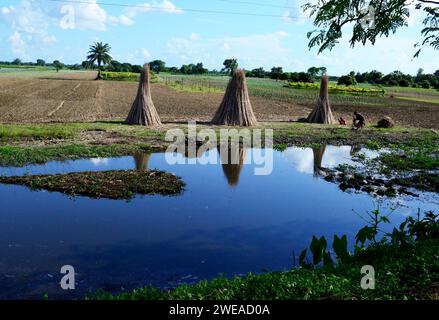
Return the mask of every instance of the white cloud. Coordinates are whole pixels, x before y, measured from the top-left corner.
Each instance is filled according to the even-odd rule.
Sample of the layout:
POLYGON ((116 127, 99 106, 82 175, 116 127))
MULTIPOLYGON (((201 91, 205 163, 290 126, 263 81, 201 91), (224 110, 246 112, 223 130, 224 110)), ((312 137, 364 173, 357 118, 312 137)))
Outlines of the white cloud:
POLYGON ((151 55, 149 51, 147 49, 143 48, 139 50, 143 58, 147 59, 151 57, 151 55))
POLYGON ((374 69, 387 73, 397 70, 401 70, 407 73, 415 74, 417 70, 421 67, 426 70, 437 70, 437 65, 434 60, 427 58, 435 54, 433 49, 429 48, 425 48, 424 53, 418 58, 414 60, 413 56, 416 50, 413 46, 420 39, 415 36, 404 36, 402 35, 378 38, 375 45, 368 44, 364 46, 358 43, 354 48, 351 48, 348 40, 352 33, 347 32, 338 45, 331 51, 327 51, 319 55, 313 54, 309 60, 309 64, 323 65, 327 66, 329 74, 336 75, 341 75, 353 70, 362 72, 374 69))
POLYGON ((3 21, 12 29, 12 33, 9 39, 11 46, 11 51, 16 54, 25 59, 30 58, 30 53, 36 49, 39 49, 43 46, 48 45, 56 41, 56 37, 49 33, 50 19, 48 19, 47 14, 36 1, 30 0, 23 0, 15 7, 11 6, 2 8, 0 16, 3 21))
POLYGON ((168 54, 179 60, 178 63, 203 62, 210 67, 218 67, 218 61, 232 57, 238 58, 241 66, 249 69, 259 67, 271 67, 274 65, 281 65, 284 63, 291 63, 290 55, 292 51, 283 45, 283 41, 289 36, 286 32, 280 31, 275 33, 253 35, 234 37, 229 36, 214 38, 203 38, 200 34, 192 33, 188 38, 180 37, 173 37, 166 45, 168 54))
POLYGON ((27 46, 25 42, 22 38, 21 34, 17 31, 16 31, 10 36, 9 41, 11 45, 12 52, 22 57, 24 57, 26 54, 26 48, 27 46))
POLYGON ((13 10, 15 8, 12 6, 8 6, 10 7, 2 7, 1 9, 1 13, 4 15, 10 14, 13 10))
POLYGON ((287 2, 286 7, 282 17, 283 22, 289 24, 302 24, 306 22, 308 20, 310 20, 309 15, 309 13, 304 12, 302 6, 310 1, 308 0, 296 0, 290 1, 292 0, 288 1, 287 2))
POLYGON ((123 10, 123 13, 118 16, 113 16, 107 13, 105 9, 100 6, 97 0, 91 0, 86 3, 71 3, 61 6, 66 8, 71 7, 74 13, 74 24, 73 29, 85 30, 106 31, 109 25, 120 25, 131 26, 135 23, 133 19, 138 15, 142 13, 151 12, 178 13, 182 13, 182 10, 175 6, 171 1, 165 0, 160 3, 152 2, 154 3, 143 3, 123 10))
POLYGON ((426 16, 425 12, 423 10, 423 5, 418 3, 418 4, 422 6, 418 9, 416 9, 416 4, 415 2, 411 0, 408 1, 405 2, 409 3, 410 16, 407 20, 407 22, 409 27, 412 27, 417 25, 421 25, 426 16))
POLYGON ((118 17, 110 17, 112 18, 114 23, 123 25, 130 26, 134 24, 134 21, 125 15, 123 14, 118 17))
POLYGON ((142 65, 149 60, 152 56, 152 55, 148 49, 144 48, 140 48, 121 55, 119 54, 114 55, 114 58, 119 61, 127 62, 133 64, 138 64, 142 65))
POLYGON ((124 10, 124 14, 128 19, 132 19, 139 15, 144 13, 155 12, 161 12, 171 14, 179 14, 183 13, 183 10, 179 8, 169 0, 164 0, 160 3, 155 2, 139 4, 124 10))
MULTIPOLYGON (((61 9, 66 8, 72 10, 66 10, 73 13, 73 25, 70 27, 73 29, 88 30, 103 31, 107 30, 107 24, 112 21, 117 22, 119 19, 110 17, 104 9, 100 5, 96 3, 96 0, 91 0, 90 3, 84 3, 70 4, 62 6, 61 9)), ((60 25, 61 28, 64 28, 63 25, 60 25)), ((61 15, 62 18, 62 12, 61 15)))

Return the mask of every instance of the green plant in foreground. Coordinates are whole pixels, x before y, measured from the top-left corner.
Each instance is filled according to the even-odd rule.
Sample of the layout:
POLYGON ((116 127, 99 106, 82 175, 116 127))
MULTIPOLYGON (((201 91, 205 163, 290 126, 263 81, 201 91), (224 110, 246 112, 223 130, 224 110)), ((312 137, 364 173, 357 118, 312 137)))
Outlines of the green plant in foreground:
MULTIPOLYGON (((340 238, 335 234, 332 247, 338 262, 342 264, 346 263, 356 255, 368 248, 366 244, 373 247, 376 247, 389 244, 395 247, 404 247, 417 241, 431 239, 439 239, 439 214, 430 211, 425 214, 425 218, 421 219, 418 212, 418 218, 408 217, 397 229, 395 226, 390 234, 380 230, 379 226, 384 223, 390 224, 389 215, 385 216, 381 215, 379 209, 376 209, 371 212, 367 213, 368 218, 366 226, 359 230, 355 238, 356 242, 354 249, 354 256, 348 250, 347 236, 345 234, 340 238), (385 235, 380 241, 376 238, 381 231, 385 235)), ((319 239, 314 235, 309 247, 312 257, 312 261, 308 263, 307 259, 308 249, 304 249, 301 253, 299 259, 299 266, 309 269, 315 267, 321 264, 326 267, 335 265, 331 253, 327 248, 327 240, 323 236, 319 239)))

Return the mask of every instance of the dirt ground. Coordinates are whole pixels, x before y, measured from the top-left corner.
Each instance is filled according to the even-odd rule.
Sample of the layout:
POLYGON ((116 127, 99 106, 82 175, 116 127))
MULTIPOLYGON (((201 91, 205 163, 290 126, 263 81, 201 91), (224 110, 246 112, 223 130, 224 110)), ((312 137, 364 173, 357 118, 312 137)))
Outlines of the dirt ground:
MULTIPOLYGON (((81 73, 62 73, 55 75, 51 74, 41 77, 26 77, 22 76, 10 77, 0 76, 0 123, 66 122, 87 121, 101 121, 119 119, 124 119, 128 113, 135 96, 137 88, 137 83, 126 82, 94 81, 95 72, 83 72, 81 73)), ((221 101, 223 94, 211 93, 196 93, 178 92, 162 84, 154 84, 152 90, 153 99, 163 122, 185 122, 189 120, 210 121, 221 101)), ((391 116, 398 125, 439 129, 439 106, 429 103, 412 106, 399 106, 391 105, 385 108, 378 106, 332 105, 336 117, 342 116, 350 120, 352 113, 356 110, 365 115, 370 123, 375 123, 384 116, 391 116)), ((307 115, 313 106, 310 102, 297 101, 293 103, 275 99, 269 99, 253 96, 251 98, 254 110, 259 121, 267 122, 272 121, 294 121, 307 115)))

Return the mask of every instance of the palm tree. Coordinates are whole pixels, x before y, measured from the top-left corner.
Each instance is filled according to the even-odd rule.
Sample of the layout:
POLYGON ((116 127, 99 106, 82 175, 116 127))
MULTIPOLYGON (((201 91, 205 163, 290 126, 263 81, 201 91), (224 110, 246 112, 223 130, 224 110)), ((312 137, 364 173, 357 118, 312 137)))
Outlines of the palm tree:
POLYGON ((90 46, 89 55, 87 56, 87 60, 88 60, 92 63, 93 63, 97 62, 98 66, 98 75, 96 80, 98 80, 102 79, 101 74, 101 65, 109 64, 112 60, 112 58, 109 54, 111 48, 108 44, 104 44, 101 42, 95 42, 94 44, 90 46))

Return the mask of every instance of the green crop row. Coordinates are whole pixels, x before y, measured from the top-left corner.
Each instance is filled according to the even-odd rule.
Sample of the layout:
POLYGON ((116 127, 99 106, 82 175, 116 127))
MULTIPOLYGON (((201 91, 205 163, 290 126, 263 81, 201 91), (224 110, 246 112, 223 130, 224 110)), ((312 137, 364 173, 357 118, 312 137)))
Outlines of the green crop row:
MULTIPOLYGON (((355 95, 383 96, 386 90, 378 88, 370 88, 350 86, 341 86, 333 84, 329 84, 329 93, 343 93, 355 95)), ((319 83, 313 83, 293 82, 287 83, 287 87, 295 89, 308 89, 317 90, 321 87, 319 83)))
MULTIPOLYGON (((139 81, 140 77, 140 73, 124 72, 110 72, 106 71, 101 73, 104 80, 113 81, 139 81)), ((151 82, 153 83, 158 82, 158 77, 154 74, 152 72, 151 77, 151 82)))

